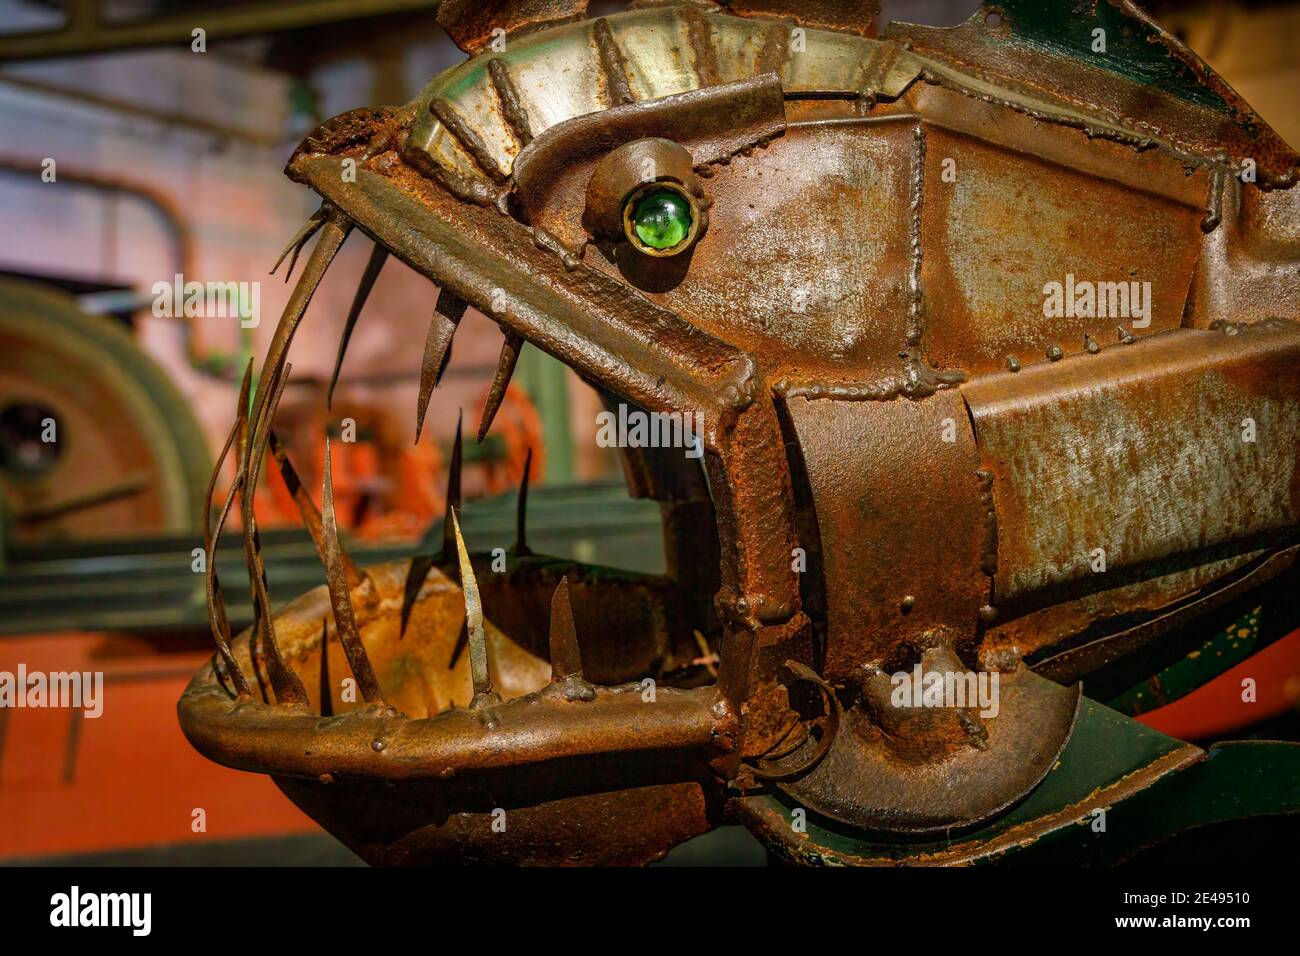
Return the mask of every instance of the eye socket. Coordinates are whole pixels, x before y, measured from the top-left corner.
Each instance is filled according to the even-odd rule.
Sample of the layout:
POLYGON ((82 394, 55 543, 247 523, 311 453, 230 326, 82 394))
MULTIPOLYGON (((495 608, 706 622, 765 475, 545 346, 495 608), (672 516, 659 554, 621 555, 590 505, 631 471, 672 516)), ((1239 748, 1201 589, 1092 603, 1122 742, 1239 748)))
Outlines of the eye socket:
POLYGON ((673 183, 654 183, 633 192, 624 205, 624 232, 628 240, 643 253, 654 256, 670 256, 690 246, 698 231, 694 205, 681 187, 673 183))
POLYGON ((694 172, 692 154, 680 144, 661 138, 645 138, 624 144, 608 153, 596 166, 588 183, 583 220, 592 235, 599 239, 625 241, 639 254, 658 259, 679 256, 691 249, 707 229, 709 200, 694 172))

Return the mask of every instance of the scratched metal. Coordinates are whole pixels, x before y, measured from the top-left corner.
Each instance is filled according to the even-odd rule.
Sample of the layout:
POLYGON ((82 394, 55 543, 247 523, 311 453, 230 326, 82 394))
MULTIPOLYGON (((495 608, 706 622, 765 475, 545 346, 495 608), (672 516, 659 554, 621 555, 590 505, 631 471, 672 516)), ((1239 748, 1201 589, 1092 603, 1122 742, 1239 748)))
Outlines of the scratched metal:
MULTIPOLYGON (((1079 685, 1068 689, 1024 670, 1000 675, 997 715, 981 717, 973 707, 963 710, 892 707, 890 700, 891 682, 888 674, 878 673, 864 681, 870 704, 850 710, 825 759, 799 781, 780 785, 804 805, 826 817, 854 826, 868 819, 874 828, 914 834, 941 832, 986 821, 1031 791, 1052 769, 1070 737, 1081 697, 1079 685)), ((962 664, 953 654, 924 655, 925 670, 959 670, 962 664)))
POLYGON ((1000 601, 1077 582, 1092 582, 1091 591, 1114 583, 1113 576, 1171 556, 1236 546, 1238 552, 1293 530, 1300 521, 1300 325, 1280 321, 1237 330, 1175 330, 1129 346, 1114 343, 1096 355, 1077 355, 1061 362, 989 378, 964 388, 985 465, 994 475, 999 534, 996 597, 1000 601), (1094 549, 1105 548, 1106 574, 1093 572, 1094 549), (1244 421, 1254 421, 1254 441, 1243 441, 1244 421))
POLYGON ((892 669, 907 665, 932 636, 944 635, 953 647, 972 647, 980 609, 988 603, 991 583, 984 555, 994 545, 985 522, 989 504, 984 497, 979 454, 962 398, 956 391, 945 391, 924 402, 865 402, 790 400, 788 406, 815 508, 827 595, 827 628, 823 675, 840 682, 861 666, 892 669))

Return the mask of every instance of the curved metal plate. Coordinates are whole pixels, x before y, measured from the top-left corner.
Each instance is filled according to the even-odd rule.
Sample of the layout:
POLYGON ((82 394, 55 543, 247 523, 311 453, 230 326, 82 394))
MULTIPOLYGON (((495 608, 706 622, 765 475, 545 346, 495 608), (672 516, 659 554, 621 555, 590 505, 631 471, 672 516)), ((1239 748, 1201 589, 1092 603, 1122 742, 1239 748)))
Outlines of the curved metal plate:
MULTIPOLYGON (((778 786, 820 815, 858 828, 916 834, 967 827, 993 818, 1032 791, 1054 766, 1072 733, 1081 697, 1081 685, 1064 688, 1021 668, 1012 674, 1000 675, 999 714, 983 723, 987 736, 982 749, 973 742, 945 747, 938 760, 933 758, 939 741, 932 738, 918 754, 905 740, 886 734, 861 706, 849 710, 826 757, 803 778, 778 786)), ((955 718, 951 710, 931 713, 955 718)), ((802 758, 801 750, 790 757, 792 762, 802 758)))

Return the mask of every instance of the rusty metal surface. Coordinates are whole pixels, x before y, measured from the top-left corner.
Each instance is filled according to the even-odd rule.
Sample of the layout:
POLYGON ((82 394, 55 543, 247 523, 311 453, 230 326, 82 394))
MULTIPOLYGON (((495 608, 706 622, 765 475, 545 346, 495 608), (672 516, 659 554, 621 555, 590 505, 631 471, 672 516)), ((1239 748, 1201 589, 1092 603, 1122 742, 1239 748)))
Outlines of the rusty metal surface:
POLYGON ((622 198, 642 181, 640 172, 648 160, 655 180, 669 175, 688 180, 692 170, 727 161, 739 152, 770 141, 785 131, 784 101, 775 75, 684 93, 647 104, 629 104, 594 115, 578 116, 548 129, 516 158, 512 186, 529 222, 544 228, 571 248, 580 248, 590 234, 606 238, 619 236, 623 209, 622 198), (656 139, 663 145, 646 156, 628 156, 619 163, 618 148, 656 139))
POLYGON ((480 53, 498 36, 521 30, 579 18, 585 15, 590 0, 443 0, 437 11, 438 21, 462 49, 471 54, 480 53))
MULTIPOLYGON (((1020 41, 1009 29, 1005 17, 993 22, 982 8, 960 27, 936 28, 896 23, 885 30, 885 38, 903 42, 927 61, 925 81, 999 100, 1011 109, 1029 109, 1027 99, 1043 99, 1054 118, 1091 128, 1095 134, 1141 143, 1160 142, 1201 162, 1211 164, 1252 158, 1258 165, 1262 183, 1277 186, 1290 186, 1300 169, 1300 158, 1218 75, 1173 36, 1155 26, 1151 39, 1196 73, 1198 82, 1224 107, 1221 111, 1209 110, 1175 96, 1151 97, 1149 85, 1127 80, 1075 58, 1060 56, 1036 43, 1020 41), (977 79, 962 75, 975 63, 981 64, 983 75, 977 79)), ((1098 0, 1125 13, 1132 33, 1138 25, 1151 25, 1150 19, 1128 0, 1098 0)))
MULTIPOLYGON (((493 685, 503 699, 491 726, 467 708, 475 695, 468 654, 448 668, 465 615, 460 589, 439 572, 430 572, 406 635, 399 638, 398 619, 406 561, 367 568, 366 582, 355 596, 358 626, 380 683, 390 700, 387 705, 344 700, 340 688, 334 700, 335 718, 322 722, 317 699, 278 709, 227 695, 210 666, 199 673, 187 691, 181 707, 183 728, 200 751, 230 766, 312 777, 328 774, 412 779, 608 752, 692 750, 708 755, 733 745, 735 717, 715 687, 682 690, 659 686, 652 703, 644 699, 639 683, 600 688, 593 701, 571 702, 542 693, 549 681, 549 666, 486 622, 483 634, 493 685), (299 745, 305 733, 316 743, 307 752, 299 745), (405 677, 411 668, 422 677, 412 682, 405 677)), ((277 616, 277 637, 286 663, 306 687, 318 687, 321 621, 330 619, 329 591, 324 586, 289 603, 277 616)), ((234 641, 234 656, 244 671, 253 671, 246 632, 234 641)), ((329 665, 331 674, 348 675, 346 657, 340 649, 329 665)), ((337 648, 335 629, 329 628, 330 649, 337 648)))
POLYGON ((476 866, 638 866, 662 858, 669 848, 711 829, 723 819, 711 780, 697 768, 641 759, 630 774, 626 767, 561 762, 546 774, 529 767, 507 773, 484 773, 440 784, 343 780, 326 782, 280 777, 273 778, 289 798, 366 861, 376 866, 427 865, 431 861, 476 866), (640 779, 670 779, 676 782, 641 784, 640 779), (610 821, 635 821, 635 826, 610 826, 610 821))
POLYGON ((1034 671, 1060 683, 1075 680, 1105 664, 1137 649, 1170 632, 1182 621, 1222 605, 1283 573, 1294 565, 1298 547, 1293 547, 1275 553, 1252 564, 1234 580, 1184 601, 1143 623, 1082 645, 1061 651, 1035 663, 1034 671))
MULTIPOLYGON (((980 718, 972 709, 914 709, 891 706, 889 677, 879 672, 863 680, 864 705, 847 710, 845 722, 826 755, 809 773, 780 786, 802 804, 828 818, 870 830, 913 834, 943 832, 984 822, 1010 806, 1038 785, 1058 760, 1073 729, 1081 694, 1078 684, 1070 690, 1023 669, 1000 677, 1000 712, 992 718, 980 718)), ((959 671, 962 663, 949 651, 936 648, 921 656, 924 669, 959 671)))
POLYGON ((1130 345, 1112 344, 1099 352, 986 379, 964 388, 986 469, 994 475, 999 534, 995 593, 998 602, 1083 582, 1092 590, 1159 560, 1235 546, 1238 552, 1292 531, 1300 519, 1300 468, 1296 468, 1300 427, 1300 325, 1278 321, 1237 329, 1176 330, 1130 345), (1096 548, 1105 548, 1105 574, 1093 570, 1096 548), (1255 422, 1255 440, 1242 440, 1247 417, 1255 422))
MULTIPOLYGON (((214 575, 211 603, 219 666, 200 673, 181 703, 182 726, 200 751, 228 765, 269 773, 311 814, 373 862, 644 862, 761 796, 784 792, 853 832, 915 832, 996 824, 1042 792, 1055 761, 1069 758, 1078 694, 1026 669, 1025 656, 1058 661, 1061 679, 1153 640, 1274 566, 1300 525, 1297 275, 1296 157, 1193 55, 1122 0, 1104 8, 1153 45, 1161 67, 1147 82, 1031 33, 1024 4, 1006 6, 1024 32, 997 33, 983 14, 950 32, 902 25, 872 39, 874 5, 822 0, 650 3, 588 21, 582 0, 443 5, 440 17, 472 57, 438 77, 404 107, 355 110, 325 124, 295 151, 286 173, 322 196, 322 208, 288 246, 289 272, 314 235, 316 244, 273 339, 248 418, 233 429, 247 555, 259 613, 254 630, 230 643, 214 575), (272 612, 251 504, 289 351, 315 287, 350 229, 377 243, 344 337, 385 254, 394 255, 440 287, 425 346, 416 424, 421 426, 464 311, 473 306, 502 328, 502 352, 478 435, 487 434, 522 347, 548 351, 616 406, 699 417, 701 460, 627 448, 629 488, 663 503, 669 575, 651 580, 532 555, 522 533, 503 574, 458 536, 458 484, 449 489, 442 552, 352 575, 325 513, 317 536, 332 585, 272 612), (968 704, 894 705, 889 670, 923 667, 1005 680, 999 713, 972 713, 968 704), (659 181, 689 201, 694 231, 673 255, 653 256, 628 238, 628 201, 659 181), (1145 308, 1049 310, 1050 283, 1143 283, 1145 308), (358 669, 364 656, 378 683, 367 705, 320 692, 358 669), (507 838, 492 828, 494 810, 512 815, 507 838), (1107 573, 1094 575, 1089 556, 1106 547, 1107 573), (1255 156, 1259 182, 1236 175, 1255 156)), ((1096 785, 1127 793, 1201 753, 1188 747, 1096 785)), ((1080 802, 1077 794, 990 841, 1052 831, 1080 802)), ((987 855, 975 845, 935 860, 958 863, 987 855)))
POLYGON ((1202 591, 1213 591, 1240 570, 1259 560, 1265 552, 1249 552, 1244 554, 1138 580, 1044 605, 1015 616, 1001 613, 980 638, 979 657, 982 666, 994 668, 1057 648, 1082 635, 1119 636, 1136 616, 1164 617, 1185 599, 1202 591))
POLYGON ((941 636, 952 646, 969 651, 975 640, 979 610, 989 602, 990 578, 983 565, 989 547, 979 455, 961 396, 950 390, 923 402, 862 402, 789 400, 787 406, 795 430, 816 513, 827 597, 827 632, 822 672, 830 681, 842 681, 860 667, 898 669, 930 640, 941 636), (943 440, 949 429, 953 440, 943 440))
POLYGON ((727 11, 738 16, 759 17, 779 20, 794 19, 802 24, 833 30, 842 30, 863 35, 871 35, 880 12, 880 3, 876 0, 822 0, 810 3, 805 0, 724 0, 727 11))
POLYGON ((995 861, 1056 837, 1081 831, 1080 822, 1115 807, 1126 809, 1123 802, 1205 761, 1206 753, 1196 747, 1165 738, 1139 726, 1124 727, 1115 722, 1122 719, 1084 698, 1077 720, 1077 731, 1059 763, 1049 771, 1048 779, 1013 812, 978 830, 939 834, 927 841, 890 844, 878 841, 873 835, 837 829, 833 822, 811 820, 802 830, 791 827, 790 806, 772 797, 760 795, 738 801, 736 813, 780 859, 798 865, 856 866, 960 866, 995 861))

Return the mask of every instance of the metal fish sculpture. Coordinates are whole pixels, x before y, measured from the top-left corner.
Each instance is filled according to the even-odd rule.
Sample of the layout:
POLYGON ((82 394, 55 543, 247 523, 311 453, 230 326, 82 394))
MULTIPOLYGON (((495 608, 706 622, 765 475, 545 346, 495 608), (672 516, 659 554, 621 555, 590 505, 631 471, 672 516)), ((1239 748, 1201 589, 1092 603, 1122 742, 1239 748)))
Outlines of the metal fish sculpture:
POLYGON ((1183 830, 1236 816, 1300 811, 1300 745, 1226 744, 1207 751, 1132 720, 1155 697, 1181 695, 1241 658, 1209 654, 1177 691, 1168 674, 1252 614, 1256 649, 1295 628, 1300 506, 1300 159, 1216 74, 1128 0, 990 3, 961 27, 877 26, 874 4, 849 0, 635 1, 626 12, 588 19, 586 0, 444 1, 438 19, 469 56, 402 107, 353 110, 322 125, 294 153, 286 172, 324 200, 285 255, 313 246, 230 441, 240 474, 222 516, 239 504, 257 620, 232 640, 214 571, 208 595, 219 653, 181 699, 181 726, 201 753, 231 767, 269 774, 294 801, 367 861, 636 865, 724 822, 743 823, 779 858, 798 863, 958 863, 999 858, 1121 859, 1183 830), (523 347, 553 354, 616 406, 699 426, 697 446, 624 448, 631 493, 661 504, 667 574, 647 577, 533 554, 520 531, 505 574, 468 552, 459 527, 459 457, 453 465, 441 554, 354 568, 337 538, 327 474, 324 513, 297 494, 330 583, 272 611, 252 503, 268 441, 292 491, 298 480, 268 428, 309 299, 346 236, 356 228, 376 243, 339 351, 339 362, 384 258, 395 255, 439 287, 423 357, 417 433, 468 306, 498 322, 504 340, 478 437, 487 434, 523 347), (1078 827, 1110 809, 1126 827, 1078 827))

